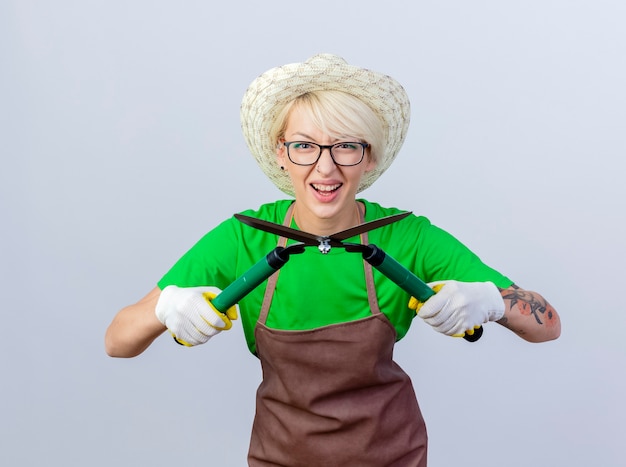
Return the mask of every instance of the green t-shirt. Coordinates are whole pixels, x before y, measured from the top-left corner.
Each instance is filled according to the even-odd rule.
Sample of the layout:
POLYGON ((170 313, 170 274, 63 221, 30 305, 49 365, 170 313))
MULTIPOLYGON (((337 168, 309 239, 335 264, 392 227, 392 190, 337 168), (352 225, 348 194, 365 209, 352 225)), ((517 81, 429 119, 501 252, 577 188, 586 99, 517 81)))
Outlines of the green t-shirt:
MULTIPOLYGON (((328 254, 321 254, 316 247, 308 247, 304 253, 292 255, 289 260, 280 270, 267 322, 268 327, 286 330, 305 330, 366 317, 370 315, 362 256, 357 253, 348 253, 342 248, 332 248, 328 254)), ((501 288, 509 287, 512 283, 508 278, 486 265, 473 253, 451 235, 431 224, 427 218, 411 215, 402 220, 369 232, 368 243, 375 245, 426 282, 451 279, 468 282, 491 281, 501 288)), ((279 236, 249 227, 232 217, 219 225, 208 233, 180 258, 157 284, 162 289, 170 284, 183 287, 202 286, 214 286, 224 289, 276 247, 279 236)), ((414 311, 408 308, 409 295, 374 268, 373 272, 378 302, 381 310, 395 327, 398 340, 405 336, 415 315, 414 311)), ((255 352, 254 327, 258 318, 266 285, 265 281, 238 303, 247 344, 251 352, 255 352)), ((282 200, 261 206, 257 211, 248 210, 241 213, 282 225, 291 200, 282 200)), ((365 222, 404 211, 394 208, 385 208, 365 200, 360 200, 366 207, 365 222)), ((359 243, 359 236, 344 241, 359 243)), ((291 226, 297 228, 294 221, 291 226)))

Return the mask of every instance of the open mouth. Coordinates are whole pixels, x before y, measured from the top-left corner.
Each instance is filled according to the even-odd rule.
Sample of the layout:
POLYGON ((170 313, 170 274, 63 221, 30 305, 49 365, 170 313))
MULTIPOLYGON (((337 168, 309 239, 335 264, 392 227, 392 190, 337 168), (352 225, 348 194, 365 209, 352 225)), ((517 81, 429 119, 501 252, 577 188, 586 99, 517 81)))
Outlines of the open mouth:
POLYGON ((310 184, 315 191, 323 196, 328 196, 337 191, 342 185, 341 183, 332 185, 310 184))

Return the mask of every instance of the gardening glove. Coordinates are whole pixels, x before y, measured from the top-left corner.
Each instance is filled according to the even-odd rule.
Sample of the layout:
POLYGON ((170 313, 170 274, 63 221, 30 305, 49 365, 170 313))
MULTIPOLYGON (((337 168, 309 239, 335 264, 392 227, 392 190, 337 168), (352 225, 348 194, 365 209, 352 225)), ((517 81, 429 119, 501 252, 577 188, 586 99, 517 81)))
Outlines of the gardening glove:
POLYGON ((237 304, 233 306, 223 313, 216 309, 210 301, 222 291, 217 287, 195 287, 183 288, 171 285, 162 290, 156 306, 155 313, 160 322, 166 326, 176 341, 180 344, 189 347, 205 343, 212 337, 223 330, 229 330, 232 326, 231 320, 237 319, 237 304))
POLYGON ((470 335, 485 322, 496 321, 503 317, 505 309, 504 301, 497 287, 491 282, 462 282, 451 280, 427 284, 437 292, 424 303, 412 298, 408 306, 415 310, 417 315, 439 332, 453 337, 463 337, 466 333, 470 335))

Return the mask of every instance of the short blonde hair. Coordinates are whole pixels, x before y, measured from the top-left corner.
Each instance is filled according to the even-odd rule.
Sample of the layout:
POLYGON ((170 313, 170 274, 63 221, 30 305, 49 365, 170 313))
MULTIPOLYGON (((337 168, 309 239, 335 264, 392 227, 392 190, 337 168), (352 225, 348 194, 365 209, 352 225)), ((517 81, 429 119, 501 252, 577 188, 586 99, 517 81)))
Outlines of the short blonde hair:
POLYGON ((307 92, 301 95, 287 104, 277 116, 270 129, 270 139, 278 143, 285 133, 291 111, 295 108, 302 108, 309 111, 315 125, 319 130, 334 138, 342 139, 348 137, 370 144, 369 159, 375 162, 379 161, 386 143, 384 123, 369 106, 359 99, 345 92, 329 90, 307 92))

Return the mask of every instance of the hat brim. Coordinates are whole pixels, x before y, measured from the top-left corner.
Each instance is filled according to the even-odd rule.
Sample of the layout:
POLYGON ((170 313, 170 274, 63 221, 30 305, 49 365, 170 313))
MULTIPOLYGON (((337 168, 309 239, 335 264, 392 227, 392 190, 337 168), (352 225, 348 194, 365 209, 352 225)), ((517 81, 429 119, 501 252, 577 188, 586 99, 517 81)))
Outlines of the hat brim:
POLYGON ((366 103, 382 120, 385 131, 385 140, 384 149, 378 160, 375 168, 364 175, 358 188, 358 192, 365 190, 390 166, 404 142, 410 121, 410 104, 406 91, 395 79, 383 74, 348 64, 340 57, 329 54, 319 54, 302 63, 296 63, 270 69, 254 80, 248 88, 243 97, 240 112, 242 130, 249 149, 261 169, 280 190, 293 197, 294 191, 290 178, 285 172, 280 170, 276 160, 276 141, 270 141, 270 130, 276 118, 285 105, 304 93, 325 90, 341 91, 354 96, 366 103))

